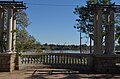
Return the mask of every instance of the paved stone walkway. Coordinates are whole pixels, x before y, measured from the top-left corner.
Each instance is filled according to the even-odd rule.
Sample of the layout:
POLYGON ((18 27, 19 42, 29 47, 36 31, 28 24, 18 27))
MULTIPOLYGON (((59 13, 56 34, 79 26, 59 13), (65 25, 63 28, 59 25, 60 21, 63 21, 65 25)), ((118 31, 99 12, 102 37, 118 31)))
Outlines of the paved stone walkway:
POLYGON ((27 71, 25 70, 21 70, 23 71, 15 71, 11 73, 7 72, 0 72, 0 79, 120 79, 120 75, 112 75, 108 74, 110 75, 100 74, 89 74, 91 75, 85 74, 70 74, 72 75, 66 74, 51 74, 53 75, 48 74, 44 74, 36 73, 32 76, 32 71, 31 73, 27 73, 27 71))

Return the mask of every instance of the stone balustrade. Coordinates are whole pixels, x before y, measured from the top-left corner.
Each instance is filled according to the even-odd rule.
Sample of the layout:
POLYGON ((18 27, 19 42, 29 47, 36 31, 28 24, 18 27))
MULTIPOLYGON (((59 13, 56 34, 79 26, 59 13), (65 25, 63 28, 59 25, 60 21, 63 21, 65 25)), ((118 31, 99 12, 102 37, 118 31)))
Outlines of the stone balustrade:
POLYGON ((77 53, 79 54, 71 53, 23 53, 19 58, 19 65, 20 69, 24 67, 23 66, 27 65, 27 66, 32 64, 33 65, 43 64, 53 66, 51 67, 66 68, 79 69, 83 69, 87 68, 89 69, 92 65, 91 60, 92 62, 92 58, 91 56, 93 55, 87 54, 81 54, 77 53))

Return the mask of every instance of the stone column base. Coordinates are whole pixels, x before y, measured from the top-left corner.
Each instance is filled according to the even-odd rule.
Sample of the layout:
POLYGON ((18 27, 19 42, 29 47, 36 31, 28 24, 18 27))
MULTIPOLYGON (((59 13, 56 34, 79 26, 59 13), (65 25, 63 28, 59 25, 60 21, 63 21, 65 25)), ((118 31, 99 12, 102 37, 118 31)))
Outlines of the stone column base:
POLYGON ((116 68, 116 64, 118 56, 114 55, 108 55, 102 54, 104 55, 95 55, 94 58, 94 67, 96 72, 99 73, 117 73, 118 72, 116 68))
POLYGON ((13 71, 15 67, 15 62, 14 64, 16 54, 14 53, 0 53, 0 72, 12 72, 13 71))

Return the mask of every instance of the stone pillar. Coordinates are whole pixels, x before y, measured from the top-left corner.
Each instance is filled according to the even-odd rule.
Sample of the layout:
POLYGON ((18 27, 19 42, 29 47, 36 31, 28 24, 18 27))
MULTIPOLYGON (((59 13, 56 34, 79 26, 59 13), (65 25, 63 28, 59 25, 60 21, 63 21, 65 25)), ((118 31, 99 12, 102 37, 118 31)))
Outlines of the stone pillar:
POLYGON ((3 52, 3 37, 4 25, 4 10, 2 8, 0 11, 0 52, 3 52))
POLYGON ((97 38, 97 32, 96 34, 97 30, 96 32, 97 26, 97 15, 98 17, 97 12, 94 12, 94 55, 97 51, 97 40, 96 42, 97 38))
POLYGON ((102 54, 103 53, 102 48, 102 10, 101 9, 97 10, 97 11, 94 15, 94 54, 102 54))
POLYGON ((110 35, 110 39, 109 44, 111 44, 110 47, 110 52, 111 50, 110 54, 114 54, 115 48, 115 34, 114 31, 115 31, 114 27, 115 29, 114 24, 115 24, 114 17, 115 19, 114 15, 114 11, 112 10, 110 13, 110 27, 111 25, 109 33, 110 35))
POLYGON ((106 12, 105 15, 105 54, 108 54, 109 52, 109 44, 110 46, 109 41, 109 20, 108 22, 109 18, 109 12, 106 12))
POLYGON ((106 34, 105 38, 106 42, 105 44, 106 44, 105 48, 105 50, 106 48, 105 53, 110 54, 114 54, 114 40, 115 42, 114 36, 115 38, 114 33, 114 11, 110 11, 110 12, 107 18, 108 18, 108 24, 106 28, 106 32, 105 30, 106 34))
POLYGON ((13 22, 12 24, 13 20, 13 10, 14 9, 10 8, 8 10, 8 25, 7 30, 8 28, 7 33, 7 53, 12 53, 12 26, 13 22))
POLYGON ((17 52, 15 51, 16 47, 16 11, 14 10, 13 23, 13 29, 12 27, 13 33, 13 43, 12 41, 13 52, 17 52))

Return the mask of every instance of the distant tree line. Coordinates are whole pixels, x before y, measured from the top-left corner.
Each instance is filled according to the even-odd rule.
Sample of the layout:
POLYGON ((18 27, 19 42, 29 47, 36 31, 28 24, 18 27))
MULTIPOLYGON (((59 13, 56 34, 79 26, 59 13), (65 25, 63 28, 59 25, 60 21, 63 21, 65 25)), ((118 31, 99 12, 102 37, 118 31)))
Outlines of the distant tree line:
MULTIPOLYGON (((80 46, 80 45, 60 45, 50 44, 44 43, 46 44, 41 45, 41 49, 44 50, 80 50, 80 46)), ((81 45, 81 46, 83 50, 88 50, 90 48, 85 44, 83 45, 81 45)))

